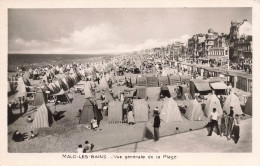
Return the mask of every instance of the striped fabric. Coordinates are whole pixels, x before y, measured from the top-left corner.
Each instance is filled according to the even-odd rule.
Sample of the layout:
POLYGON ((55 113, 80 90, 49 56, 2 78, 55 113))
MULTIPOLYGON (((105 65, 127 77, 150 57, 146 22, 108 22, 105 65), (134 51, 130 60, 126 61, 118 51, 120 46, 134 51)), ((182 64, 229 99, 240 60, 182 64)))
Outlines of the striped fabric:
POLYGON ((108 121, 111 122, 122 122, 123 116, 123 102, 117 101, 111 101, 113 102, 109 102, 108 107, 108 121))
POLYGON ((147 86, 150 87, 158 87, 159 83, 159 81, 157 77, 147 77, 147 86))
POLYGON ((52 115, 50 111, 48 109, 45 104, 42 104, 38 109, 35 115, 34 122, 33 120, 32 128, 41 128, 50 127, 50 125, 52 122, 52 115))
POLYGON ((163 76, 158 78, 159 80, 159 86, 162 86, 164 84, 165 85, 169 85, 169 78, 167 76, 163 76))
POLYGON ((148 105, 147 101, 146 101, 143 99, 134 99, 133 102, 133 106, 135 122, 147 122, 148 120, 148 116, 149 112, 148 105))
POLYGON ((146 101, 147 97, 147 88, 145 87, 137 87, 136 96, 138 98, 145 99, 146 101))
POLYGON ((136 85, 139 86, 147 86, 147 84, 146 77, 137 77, 136 82, 137 82, 136 85))
POLYGON ((170 76, 169 77, 169 84, 171 85, 175 85, 179 83, 180 83, 180 76, 178 75, 172 75, 170 76))

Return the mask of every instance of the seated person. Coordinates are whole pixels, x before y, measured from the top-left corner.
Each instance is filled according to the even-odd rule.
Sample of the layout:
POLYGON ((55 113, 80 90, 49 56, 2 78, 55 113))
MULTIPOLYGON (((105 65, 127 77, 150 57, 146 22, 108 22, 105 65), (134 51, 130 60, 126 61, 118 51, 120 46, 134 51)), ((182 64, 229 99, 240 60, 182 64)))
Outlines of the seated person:
POLYGON ((83 149, 83 153, 87 153, 91 151, 91 143, 90 145, 89 141, 85 141, 85 148, 83 149))
POLYGON ((97 118, 95 116, 94 119, 91 120, 92 129, 95 130, 96 130, 97 127, 98 129, 97 118))
POLYGON ((24 140, 24 139, 21 133, 16 129, 14 133, 12 138, 15 142, 19 142, 24 140))
POLYGON ((27 122, 30 123, 34 120, 30 117, 32 116, 28 116, 27 118, 27 122))
POLYGON ((78 144, 77 152, 79 153, 83 153, 84 151, 84 150, 81 144, 79 146, 78 144))

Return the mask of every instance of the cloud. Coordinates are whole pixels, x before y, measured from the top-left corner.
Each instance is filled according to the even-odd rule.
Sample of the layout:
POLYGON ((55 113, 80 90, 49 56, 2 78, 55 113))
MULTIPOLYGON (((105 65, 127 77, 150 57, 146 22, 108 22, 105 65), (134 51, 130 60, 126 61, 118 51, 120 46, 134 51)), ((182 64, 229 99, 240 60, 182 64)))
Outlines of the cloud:
POLYGON ((28 41, 20 38, 10 41, 9 53, 15 52, 18 53, 53 53, 66 54, 75 53, 79 54, 104 53, 118 53, 123 52, 136 51, 146 49, 150 49, 156 47, 167 46, 165 45, 171 44, 176 41, 187 42, 189 35, 183 35, 179 38, 173 39, 170 38, 166 39, 157 39, 151 38, 140 42, 135 44, 131 43, 127 43, 123 36, 118 35, 116 27, 111 26, 113 25, 102 23, 104 24, 100 24, 91 26, 87 26, 80 30, 77 30, 67 34, 67 37, 61 37, 53 40, 45 41, 32 40, 28 41))

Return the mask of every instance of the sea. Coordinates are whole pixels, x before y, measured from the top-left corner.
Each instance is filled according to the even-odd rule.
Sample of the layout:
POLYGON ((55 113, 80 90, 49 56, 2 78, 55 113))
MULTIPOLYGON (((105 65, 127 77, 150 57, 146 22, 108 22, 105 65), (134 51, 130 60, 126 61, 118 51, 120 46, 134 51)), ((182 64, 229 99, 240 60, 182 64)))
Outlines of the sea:
POLYGON ((86 63, 90 62, 95 58, 96 60, 96 58, 104 60, 108 59, 108 58, 116 55, 108 54, 8 54, 8 71, 12 71, 16 70, 17 66, 19 67, 23 67, 27 69, 31 68, 35 68, 48 65, 67 64, 75 62, 82 63, 86 63))

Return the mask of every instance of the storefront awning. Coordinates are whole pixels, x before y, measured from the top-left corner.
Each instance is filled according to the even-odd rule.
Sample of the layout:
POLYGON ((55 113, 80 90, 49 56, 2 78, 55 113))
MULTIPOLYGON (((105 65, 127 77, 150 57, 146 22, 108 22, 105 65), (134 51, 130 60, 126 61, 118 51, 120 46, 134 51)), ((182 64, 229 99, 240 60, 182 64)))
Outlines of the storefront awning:
POLYGON ((194 82, 195 85, 198 91, 208 91, 212 90, 210 87, 208 82, 200 83, 198 83, 194 82))
POLYGON ((213 82, 215 83, 210 83, 211 87, 215 90, 227 89, 228 88, 226 84, 222 82, 213 82))

